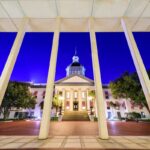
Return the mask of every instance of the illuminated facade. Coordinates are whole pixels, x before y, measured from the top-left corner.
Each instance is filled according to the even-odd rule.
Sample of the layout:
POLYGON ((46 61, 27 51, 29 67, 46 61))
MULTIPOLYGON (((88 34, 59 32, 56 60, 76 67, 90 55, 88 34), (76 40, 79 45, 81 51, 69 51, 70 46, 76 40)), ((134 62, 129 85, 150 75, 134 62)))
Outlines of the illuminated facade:
MULTIPOLYGON (((87 111, 90 115, 91 108, 93 109, 92 110, 95 114, 96 117, 97 115, 96 99, 90 95, 91 90, 92 91, 96 92, 95 91, 94 81, 90 79, 85 76, 85 67, 79 63, 79 58, 76 54, 73 56, 73 60, 72 64, 67 67, 66 72, 66 77, 55 82, 54 95, 55 95, 59 96, 59 100, 62 101, 62 108, 63 112, 66 111, 87 111), (79 64, 77 66, 71 65, 75 63, 79 64), (73 67, 78 67, 78 70, 77 68, 73 67)), ((142 117, 149 117, 149 114, 146 108, 141 106, 138 106, 125 99, 115 99, 112 95, 111 91, 108 86, 109 85, 103 85, 103 97, 105 101, 105 111, 107 119, 114 120, 120 119, 126 117, 126 113, 135 111, 136 112, 140 113, 142 117), (113 107, 112 103, 116 105, 116 107, 113 107)), ((46 84, 29 84, 29 87, 31 92, 36 98, 37 103, 34 110, 19 110, 15 109, 11 111, 9 118, 15 118, 21 115, 25 116, 24 115, 37 118, 37 119, 41 119, 42 115, 42 109, 45 96, 45 92, 46 84)), ((51 115, 52 117, 57 114, 55 112, 55 108, 54 107, 51 111, 51 115)))

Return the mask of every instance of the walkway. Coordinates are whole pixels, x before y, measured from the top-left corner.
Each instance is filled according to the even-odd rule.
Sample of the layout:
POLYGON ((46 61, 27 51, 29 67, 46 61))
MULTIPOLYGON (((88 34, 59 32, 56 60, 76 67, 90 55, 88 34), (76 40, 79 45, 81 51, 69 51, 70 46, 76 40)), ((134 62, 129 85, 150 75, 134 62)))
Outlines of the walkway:
POLYGON ((68 112, 66 111, 63 116, 63 121, 90 121, 89 118, 87 111, 70 111, 68 112))
POLYGON ((30 148, 28 149, 36 148, 41 150, 46 149, 55 149, 53 148, 62 149, 60 148, 69 150, 74 149, 89 149, 98 149, 105 150, 110 149, 108 150, 121 149, 141 149, 143 150, 150 149, 150 137, 143 137, 145 136, 140 137, 136 137, 132 136, 128 137, 127 136, 121 137, 122 136, 118 137, 114 136, 109 138, 111 139, 107 140, 102 140, 95 136, 58 136, 50 137, 46 140, 38 140, 36 136, 0 136, 0 149, 25 149, 30 148))
MULTIPOLYGON (((95 136, 98 135, 98 126, 97 122, 77 121, 64 121, 62 122, 51 122, 50 127, 50 135, 55 136, 61 135, 65 136, 74 135, 72 136, 81 135, 79 136, 91 135, 95 136)), ((108 125, 109 135, 120 136, 130 135, 135 136, 135 135, 142 136, 146 135, 147 136, 149 135, 150 137, 150 123, 146 123, 140 122, 139 123, 133 122, 108 122, 108 125)), ((38 135, 40 124, 40 122, 38 121, 19 121, 17 122, 0 122, 0 135, 38 135)))

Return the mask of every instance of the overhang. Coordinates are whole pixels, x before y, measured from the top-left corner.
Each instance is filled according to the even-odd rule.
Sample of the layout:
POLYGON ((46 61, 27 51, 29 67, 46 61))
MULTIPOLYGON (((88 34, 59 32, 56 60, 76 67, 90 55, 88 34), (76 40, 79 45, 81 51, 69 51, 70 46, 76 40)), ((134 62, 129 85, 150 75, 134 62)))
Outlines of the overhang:
POLYGON ((0 31, 2 32, 6 31, 7 32, 14 32, 18 30, 21 19, 25 16, 30 18, 29 25, 27 29, 28 32, 53 32, 55 25, 55 19, 58 15, 62 18, 61 27, 61 32, 88 32, 88 18, 92 16, 95 18, 95 25, 94 27, 96 32, 113 32, 122 31, 120 20, 122 17, 126 19, 132 31, 150 31, 150 0, 0 0, 0 31))

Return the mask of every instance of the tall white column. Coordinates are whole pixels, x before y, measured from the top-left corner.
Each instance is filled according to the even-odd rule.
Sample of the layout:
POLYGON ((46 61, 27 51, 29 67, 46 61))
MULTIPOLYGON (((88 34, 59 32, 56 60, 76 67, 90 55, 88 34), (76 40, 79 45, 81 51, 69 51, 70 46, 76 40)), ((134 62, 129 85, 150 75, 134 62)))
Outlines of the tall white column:
POLYGON ((70 91, 70 101, 69 99, 70 103, 70 111, 73 111, 73 107, 74 97, 74 90, 72 88, 70 91))
POLYGON ((57 17, 56 20, 56 27, 54 33, 52 49, 51 53, 50 62, 49 70, 48 75, 46 90, 44 104, 43 112, 42 117, 40 128, 39 137, 39 139, 44 139, 48 138, 49 131, 49 127, 51 114, 51 109, 53 97, 54 83, 56 69, 56 65, 58 49, 59 42, 60 26, 60 17, 57 17))
POLYGON ((102 86, 100 70, 98 54, 96 39, 96 37, 94 27, 94 19, 95 18, 91 17, 90 16, 89 23, 90 38, 91 44, 92 58, 92 62, 94 74, 94 78, 96 94, 97 111, 98 117, 98 121, 99 137, 102 139, 108 139, 108 132, 106 118, 105 109, 105 105, 103 93, 102 86))
POLYGON ((16 37, 14 43, 12 47, 6 63, 0 78, 0 105, 1 105, 6 89, 8 85, 9 80, 13 70, 15 64, 17 59, 17 57, 19 53, 22 42, 25 34, 26 28, 28 22, 28 18, 24 17, 26 18, 23 18, 20 26, 16 37))
POLYGON ((90 109, 90 103, 88 97, 89 90, 87 88, 86 97, 86 101, 87 111, 91 110, 90 109))
POLYGON ((62 110, 65 111, 65 106, 66 102, 65 101, 66 99, 65 94, 66 96, 65 91, 65 89, 63 89, 63 103, 62 110))
POLYGON ((142 87, 145 97, 146 98, 149 109, 150 109, 150 80, 148 76, 147 72, 142 59, 140 54, 135 40, 133 35, 126 22, 124 19, 121 19, 121 22, 125 35, 130 51, 135 67, 141 84, 142 86, 142 87))
POLYGON ((77 89, 77 95, 78 107, 78 111, 82 111, 82 104, 81 93, 80 89, 77 89))

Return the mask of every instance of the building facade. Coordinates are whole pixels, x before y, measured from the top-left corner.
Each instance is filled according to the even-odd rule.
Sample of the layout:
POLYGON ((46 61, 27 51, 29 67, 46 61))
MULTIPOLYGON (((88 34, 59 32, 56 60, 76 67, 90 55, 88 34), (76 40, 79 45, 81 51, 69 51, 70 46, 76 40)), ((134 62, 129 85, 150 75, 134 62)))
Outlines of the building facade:
MULTIPOLYGON (((54 95, 58 95, 59 99, 62 103, 62 110, 63 112, 68 111, 86 111, 89 113, 91 112, 91 108, 94 113, 96 117, 97 115, 97 110, 96 101, 95 97, 90 94, 90 93, 95 91, 94 81, 90 79, 85 76, 85 70, 84 66, 80 64, 79 59, 79 58, 76 53, 75 54, 72 59, 72 63, 66 68, 66 77, 55 82, 54 93, 54 95)), ((128 100, 124 99, 115 99, 112 95, 111 91, 108 86, 109 85, 103 85, 103 94, 105 102, 105 109, 106 115, 108 120, 112 120, 119 119, 126 117, 126 114, 130 112, 136 112, 140 113, 143 118, 148 118, 150 117, 149 113, 145 107, 135 105, 128 100)), ((45 92, 46 84, 34 84, 30 83, 29 86, 30 92, 36 97, 36 101, 37 103, 35 107, 35 109, 27 110, 22 109, 20 110, 13 108, 15 109, 11 111, 9 118, 14 118, 18 115, 20 114, 30 116, 39 119, 42 117, 42 108, 45 96, 45 92)), ((51 116, 55 116, 55 109, 53 108, 52 107, 51 116)))

